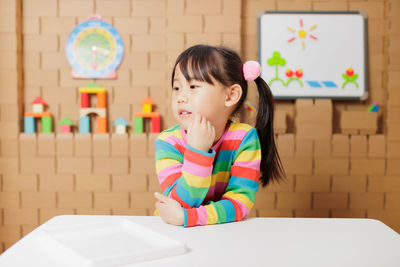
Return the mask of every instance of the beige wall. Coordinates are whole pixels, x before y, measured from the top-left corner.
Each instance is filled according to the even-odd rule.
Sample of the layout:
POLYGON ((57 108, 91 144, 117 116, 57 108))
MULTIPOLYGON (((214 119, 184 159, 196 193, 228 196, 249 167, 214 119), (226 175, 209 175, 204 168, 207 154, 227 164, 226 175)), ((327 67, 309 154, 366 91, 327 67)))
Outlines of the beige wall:
MULTIPOLYGON (((400 3, 393 0, 371 1, 271 1, 249 0, 42 0, 1 0, 0 5, 0 204, 0 250, 5 249, 40 224, 58 214, 119 214, 152 215, 154 202, 152 192, 160 189, 154 172, 153 143, 156 134, 133 134, 131 128, 128 135, 116 136, 110 126, 110 134, 102 135, 60 134, 59 121, 66 116, 79 123, 79 101, 78 88, 94 80, 71 80, 69 66, 64 53, 66 40, 73 27, 86 19, 87 15, 97 13, 117 28, 122 36, 125 44, 125 55, 116 80, 96 80, 109 93, 107 98, 109 126, 120 115, 133 124, 133 112, 141 110, 140 101, 148 95, 157 103, 156 111, 162 114, 163 130, 174 124, 169 108, 170 80, 171 68, 178 54, 187 47, 199 43, 231 46, 246 59, 257 59, 256 17, 259 10, 364 10, 369 18, 369 50, 370 98, 363 102, 333 101, 332 133, 320 139, 305 139, 296 134, 299 128, 296 113, 302 112, 293 101, 277 101, 277 110, 288 117, 287 131, 278 130, 277 141, 288 176, 287 183, 260 189, 251 216, 361 217, 378 218, 400 232, 400 123, 399 118, 400 112, 400 3), (339 127, 341 111, 364 110, 375 100, 381 104, 378 133, 373 135, 345 135, 339 127), (18 110, 31 111, 30 101, 40 95, 48 104, 48 111, 54 115, 55 134, 22 135, 22 113, 18 110)), ((244 112, 243 119, 251 122, 255 115, 244 112)), ((255 90, 251 90, 249 98, 255 100, 255 90)))

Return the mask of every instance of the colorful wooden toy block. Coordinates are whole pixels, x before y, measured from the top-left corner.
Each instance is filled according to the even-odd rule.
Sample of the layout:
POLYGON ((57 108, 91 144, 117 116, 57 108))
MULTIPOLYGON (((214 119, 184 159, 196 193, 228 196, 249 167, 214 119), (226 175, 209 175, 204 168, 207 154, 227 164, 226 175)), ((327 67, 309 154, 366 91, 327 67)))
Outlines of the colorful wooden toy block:
POLYGON ((143 133, 144 131, 143 122, 144 124, 144 118, 151 118, 152 122, 152 127, 151 132, 154 133, 159 133, 160 131, 160 114, 152 111, 152 106, 156 104, 149 98, 151 97, 147 97, 141 102, 142 106, 142 112, 135 112, 134 115, 134 133, 143 133))
POLYGON ((126 127, 129 126, 128 122, 124 119, 121 117, 120 117, 114 122, 114 126, 116 126, 116 134, 125 134, 127 132, 126 127))
POLYGON ((35 100, 31 102, 32 106, 32 109, 34 113, 40 113, 44 112, 44 106, 48 105, 47 104, 41 97, 38 97, 34 99, 35 100))
POLYGON ((27 133, 36 133, 35 119, 39 118, 41 119, 42 133, 52 133, 53 131, 53 123, 52 114, 48 112, 44 112, 44 108, 47 104, 44 100, 39 97, 38 97, 33 101, 31 102, 32 106, 32 111, 34 112, 25 112, 24 115, 24 132, 27 133))
POLYGON ((74 124, 69 118, 65 117, 64 117, 62 121, 60 122, 61 128, 61 133, 71 133, 72 131, 72 127, 74 124))
POLYGON ((97 127, 97 133, 106 133, 107 131, 106 103, 106 89, 101 87, 95 83, 91 83, 84 87, 79 88, 81 98, 80 115, 80 133, 90 133, 90 119, 89 114, 94 114, 98 117, 96 119, 97 127), (95 94, 97 98, 97 102, 96 107, 90 107, 90 95, 92 95, 95 94))

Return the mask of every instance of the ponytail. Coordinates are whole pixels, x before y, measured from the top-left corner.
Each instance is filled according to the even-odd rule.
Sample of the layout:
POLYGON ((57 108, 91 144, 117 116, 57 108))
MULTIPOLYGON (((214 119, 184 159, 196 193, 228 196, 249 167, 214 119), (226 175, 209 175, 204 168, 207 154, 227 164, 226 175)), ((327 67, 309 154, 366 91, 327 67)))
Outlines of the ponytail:
POLYGON ((284 170, 276 147, 273 124, 274 112, 274 105, 272 92, 266 82, 260 77, 258 77, 254 80, 257 86, 259 95, 258 113, 256 120, 256 129, 260 140, 261 148, 261 159, 260 170, 261 174, 260 181, 263 187, 269 184, 271 180, 279 182, 281 178, 285 177, 284 170))

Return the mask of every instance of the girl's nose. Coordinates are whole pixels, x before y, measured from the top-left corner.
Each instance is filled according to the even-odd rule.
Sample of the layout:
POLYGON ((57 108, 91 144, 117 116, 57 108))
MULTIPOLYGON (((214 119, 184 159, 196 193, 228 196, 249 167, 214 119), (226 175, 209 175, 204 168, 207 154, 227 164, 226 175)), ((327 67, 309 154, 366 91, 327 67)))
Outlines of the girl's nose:
POLYGON ((186 103, 187 101, 187 97, 183 94, 181 93, 178 97, 177 99, 178 103, 186 103))

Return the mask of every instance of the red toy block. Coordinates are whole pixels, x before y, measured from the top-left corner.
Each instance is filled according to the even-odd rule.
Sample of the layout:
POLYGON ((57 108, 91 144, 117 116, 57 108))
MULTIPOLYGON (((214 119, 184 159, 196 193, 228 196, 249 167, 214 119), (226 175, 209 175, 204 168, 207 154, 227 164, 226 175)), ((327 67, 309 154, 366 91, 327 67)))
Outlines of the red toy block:
POLYGON ((152 120, 152 133, 160 133, 160 117, 152 117, 151 122, 152 120))

